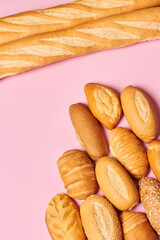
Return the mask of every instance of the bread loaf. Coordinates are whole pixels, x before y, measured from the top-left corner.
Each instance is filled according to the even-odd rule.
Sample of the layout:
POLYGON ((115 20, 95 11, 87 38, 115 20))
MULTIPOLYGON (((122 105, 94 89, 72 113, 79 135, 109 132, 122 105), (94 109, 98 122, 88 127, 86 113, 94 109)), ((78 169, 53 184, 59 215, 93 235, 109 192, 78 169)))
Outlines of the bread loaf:
POLYGON ((117 159, 133 177, 137 179, 140 179, 148 174, 148 162, 147 155, 141 143, 137 137, 129 130, 124 128, 123 128, 118 127, 110 131, 109 139, 110 149, 111 152, 113 157, 117 159))
POLYGON ((1 78, 23 72, 49 64, 55 62, 69 58, 82 55, 101 50, 110 49, 127 46, 150 39, 160 39, 160 6, 155 8, 150 8, 136 11, 111 17, 104 18, 70 28, 65 30, 40 34, 22 39, 6 44, 0 46, 0 78, 1 78))
POLYGON ((120 222, 118 218, 117 214, 115 210, 108 200, 102 197, 97 195, 93 195, 85 200, 81 205, 80 208, 80 212, 82 220, 82 224, 84 228, 88 240, 122 240, 122 232, 120 222))
POLYGON ((0 19, 0 44, 2 44, 28 36, 41 33, 59 30, 74 26, 83 23, 87 22, 91 20, 118 14, 138 9, 150 7, 160 5, 159 0, 147 0, 143 1, 135 0, 79 0, 71 3, 44 9, 35 10, 14 15, 6 17, 0 19))
POLYGON ((70 199, 67 195, 63 194, 60 193, 53 197, 53 198, 49 203, 46 212, 46 221, 47 227, 52 239, 55 240, 65 239, 66 240, 85 240, 85 235, 83 229, 81 220, 79 212, 77 207, 73 200, 70 199))
POLYGON ((93 165, 91 161, 85 152, 78 150, 71 150, 66 152, 59 158, 59 159, 57 163, 61 177, 64 183, 66 189, 69 196, 76 199, 84 199, 91 195, 95 194, 97 192, 98 188, 94 169, 93 165))
POLYGON ((148 218, 152 226, 156 232, 160 235, 160 183, 155 179, 154 179, 146 177, 144 178, 142 178, 139 183, 140 191, 140 198, 148 218))
POLYGON ((124 239, 127 240, 158 240, 158 238, 156 234, 152 228, 147 218, 146 214, 138 212, 124 212, 121 214, 122 230, 123 228, 124 239))
POLYGON ((148 147, 148 152, 147 150, 148 158, 149 162, 152 170, 155 175, 160 182, 160 140, 155 140, 153 141, 152 141, 148 147))
POLYGON ((126 171, 114 158, 107 157, 103 157, 98 160, 98 161, 96 165, 96 175, 98 183, 102 191, 108 200, 118 209, 122 211, 134 208, 139 202, 139 196, 138 191, 133 181, 129 175, 126 171))
POLYGON ((142 140, 147 143, 151 142, 157 136, 158 132, 158 124, 156 115, 151 103, 145 94, 137 88, 136 88, 132 86, 126 86, 128 87, 124 88, 121 94, 121 101, 124 114, 131 128, 136 135, 142 140))
POLYGON ((85 88, 84 88, 88 103, 90 109, 93 115, 108 129, 113 129, 118 123, 120 119, 122 112, 121 105, 118 97, 115 92, 111 89, 107 87, 97 84, 91 83, 89 83, 85 85, 85 88))
POLYGON ((90 111, 88 107, 83 104, 79 103, 70 106, 69 111, 70 117, 74 128, 76 133, 77 138, 82 146, 87 152, 90 157, 94 160, 96 160, 103 156, 107 155, 108 154, 108 150, 103 133, 101 128, 99 124, 90 111))

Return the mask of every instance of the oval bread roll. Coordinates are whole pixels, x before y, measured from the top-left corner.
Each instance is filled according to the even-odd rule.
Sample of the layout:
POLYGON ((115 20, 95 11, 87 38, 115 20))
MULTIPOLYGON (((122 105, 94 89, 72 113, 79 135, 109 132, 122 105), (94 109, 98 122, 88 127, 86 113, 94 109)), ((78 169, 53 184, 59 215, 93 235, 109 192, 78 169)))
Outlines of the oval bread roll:
POLYGON ((124 88, 121 94, 121 98, 122 108, 125 116, 131 128, 136 135, 142 140, 147 143, 151 142, 154 138, 155 139, 158 133, 158 127, 157 116, 156 118, 155 112, 151 103, 145 94, 137 88, 136 88, 132 86, 126 86, 128 87, 124 88))
POLYGON ((160 182, 160 140, 155 140, 151 142, 148 148, 147 155, 148 153, 148 159, 152 170, 155 175, 160 182))
POLYGON ((139 196, 138 191, 133 181, 129 175, 126 171, 115 159, 108 157, 103 157, 98 160, 98 161, 96 165, 96 175, 98 183, 102 191, 108 200, 118 209, 122 211, 126 210, 131 209, 137 205, 138 205, 139 201, 139 196))
POLYGON ((109 202, 108 200, 102 197, 97 195, 93 195, 85 200, 81 205, 80 208, 80 215, 81 213, 82 223, 88 240, 122 240, 122 232, 120 222, 118 218, 117 214, 114 208, 109 202))
POLYGON ((125 240, 157 240, 158 238, 156 234, 152 228, 147 218, 146 214, 138 212, 123 212, 120 217, 121 217, 122 226, 124 237, 125 240))
POLYGON ((114 91, 107 87, 97 84, 91 83, 89 83, 85 85, 85 88, 84 88, 88 103, 89 107, 89 108, 94 116, 108 129, 113 129, 118 123, 120 119, 122 112, 120 101, 118 97, 114 91))
POLYGON ((75 130, 77 138, 82 146, 87 152, 90 157, 94 160, 96 160, 99 158, 108 154, 108 151, 104 136, 101 128, 99 124, 90 111, 88 107, 83 104, 79 103, 70 106, 69 111, 71 120, 75 130))
POLYGON ((55 240, 65 239, 66 240, 85 240, 85 235, 83 229, 81 220, 79 212, 77 207, 73 200, 70 199, 67 195, 59 193, 49 202, 46 212, 46 221, 47 227, 52 239, 55 240))
POLYGON ((57 163, 61 177, 63 181, 68 194, 70 197, 78 199, 84 199, 87 197, 96 193, 98 189, 94 168, 92 162, 89 158, 85 152, 78 150, 72 150, 65 152, 59 159, 57 163))
POLYGON ((134 178, 139 179, 147 175, 148 171, 148 161, 147 156, 143 147, 140 141, 130 130, 123 128, 118 127, 112 130, 111 130, 109 138, 110 150, 112 154, 112 156, 116 158, 125 168, 134 178))

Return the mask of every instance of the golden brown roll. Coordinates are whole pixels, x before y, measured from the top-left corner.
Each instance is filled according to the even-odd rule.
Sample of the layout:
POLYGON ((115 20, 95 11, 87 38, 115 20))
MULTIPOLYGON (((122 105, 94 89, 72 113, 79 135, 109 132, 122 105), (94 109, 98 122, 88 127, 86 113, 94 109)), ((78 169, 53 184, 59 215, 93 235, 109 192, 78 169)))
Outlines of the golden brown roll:
POLYGON ((98 160, 98 161, 96 165, 96 175, 98 183, 102 191, 108 200, 118 209, 122 211, 134 208, 139 202, 139 196, 138 191, 135 184, 127 172, 114 158, 107 157, 103 157, 98 160))
POLYGON ((146 214, 138 212, 124 212, 121 214, 122 230, 123 228, 124 239, 127 240, 158 240, 158 238, 156 234, 152 228, 147 218, 146 214))
POLYGON ((89 107, 89 108, 94 116, 108 129, 113 129, 118 123, 120 119, 122 112, 120 101, 118 97, 115 92, 111 89, 102 85, 97 84, 93 83, 87 83, 84 88, 89 107))
POLYGON ((81 205, 80 208, 80 212, 82 220, 82 224, 84 228, 88 240, 122 240, 122 232, 121 225, 116 212, 114 208, 109 202, 108 200, 102 197, 97 195, 93 195, 85 200, 81 205))
POLYGON ((158 133, 158 123, 156 115, 152 105, 150 101, 144 93, 140 90, 139 89, 132 86, 126 86, 128 87, 124 88, 121 94, 121 98, 122 108, 125 116, 132 130, 135 134, 139 138, 145 142, 148 143, 155 139, 158 133))
POLYGON ((52 239, 55 240, 65 239, 66 240, 85 240, 85 235, 83 229, 81 220, 79 212, 77 207, 73 200, 70 199, 67 195, 60 193, 53 197, 53 198, 49 203, 46 212, 46 221, 47 227, 52 239))
POLYGON ((89 158, 85 152, 78 150, 72 150, 65 152, 59 159, 57 163, 62 180, 69 196, 76 199, 84 199, 87 197, 96 193, 98 189, 94 168, 92 162, 89 158))
POLYGON ((148 171, 148 161, 146 153, 141 143, 137 137, 129 130, 124 128, 123 128, 118 127, 112 130, 111 131, 109 137, 110 150, 112 154, 112 156, 116 158, 125 168, 134 178, 139 179, 147 175, 148 171))
POLYGON ((96 160, 99 158, 108 154, 108 150, 103 133, 101 128, 99 124, 90 111, 88 107, 83 104, 79 103, 70 106, 69 111, 70 117, 76 133, 76 135, 79 141, 82 146, 87 152, 90 157, 94 160, 96 160))
POLYGON ((147 155, 148 153, 148 159, 152 170, 155 175, 160 182, 160 140, 155 140, 151 142, 148 148, 147 155))

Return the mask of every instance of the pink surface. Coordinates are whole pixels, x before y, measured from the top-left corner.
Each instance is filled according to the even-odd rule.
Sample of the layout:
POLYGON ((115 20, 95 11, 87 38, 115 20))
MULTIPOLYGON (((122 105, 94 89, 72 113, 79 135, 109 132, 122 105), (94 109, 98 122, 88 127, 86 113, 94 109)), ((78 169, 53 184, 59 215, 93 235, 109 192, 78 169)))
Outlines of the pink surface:
MULTIPOLYGON (((56 193, 65 192, 56 164, 57 160, 64 151, 74 148, 80 148, 79 144, 75 137, 74 131, 69 118, 68 109, 72 103, 81 102, 86 102, 85 95, 83 89, 84 85, 88 82, 97 82, 111 87, 120 93, 125 86, 131 84, 139 87, 147 92, 159 106, 155 109, 160 111, 160 40, 148 42, 121 49, 99 52, 65 61, 12 77, 0 81, 0 187, 1 191, 0 204, 1 208, 0 213, 0 222, 1 228, 0 235, 0 239, 5 240, 24 240, 35 239, 44 240, 50 239, 44 220, 46 207, 49 201, 56 193)), ((22 11, 50 6, 63 3, 68 1, 30 0, 25 1, 17 0, 1 0, 0 6, 0 17, 22 11)), ((118 125, 128 127, 127 121, 123 118, 118 125)), ((140 204, 135 210, 144 211, 140 204)), ((151 172, 149 176, 154 176, 151 172)))

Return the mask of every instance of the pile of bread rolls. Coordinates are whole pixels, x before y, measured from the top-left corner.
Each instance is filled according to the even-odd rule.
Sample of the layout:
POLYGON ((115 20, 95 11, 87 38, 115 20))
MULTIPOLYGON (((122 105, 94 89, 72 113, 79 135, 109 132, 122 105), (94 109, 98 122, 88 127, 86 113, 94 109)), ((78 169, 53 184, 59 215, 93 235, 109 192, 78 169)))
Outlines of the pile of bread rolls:
POLYGON ((86 236, 90 240, 157 240, 160 233, 160 181, 160 140, 154 140, 158 135, 158 120, 154 109, 149 99, 144 92, 137 88, 132 86, 128 86, 123 89, 120 99, 112 89, 95 83, 88 83, 84 89, 86 95, 88 106, 81 103, 70 105, 69 112, 76 136, 85 151, 75 149, 67 151, 58 159, 57 163, 60 174, 68 195, 60 193, 53 197, 47 208, 46 215, 46 223, 50 234, 53 240, 85 240, 86 236), (110 130, 109 139, 109 146, 112 157, 108 157, 108 148, 101 124, 103 124, 106 128, 110 130), (122 116, 122 110, 126 118, 131 129, 116 127, 122 116), (131 211, 141 200, 146 213, 136 213, 131 211), (152 178, 146 177, 149 169, 149 163, 158 180, 152 178), (84 200, 81 204, 80 209, 80 213, 73 199, 71 198, 84 200), (96 195, 99 186, 105 196, 96 195), (149 143, 147 154, 142 143, 149 143), (139 191, 135 183, 135 179, 139 180, 139 191))

